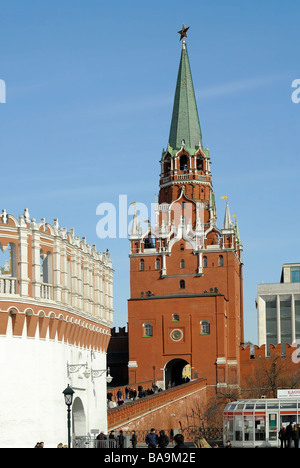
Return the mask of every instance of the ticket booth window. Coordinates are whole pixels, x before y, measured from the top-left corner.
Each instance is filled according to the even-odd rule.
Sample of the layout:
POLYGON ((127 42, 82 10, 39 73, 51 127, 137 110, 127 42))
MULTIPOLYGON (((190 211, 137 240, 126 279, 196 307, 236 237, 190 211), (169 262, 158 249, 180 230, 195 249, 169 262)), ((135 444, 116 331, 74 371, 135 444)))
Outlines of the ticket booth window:
POLYGON ((238 441, 242 441, 243 439, 243 423, 242 416, 236 416, 235 419, 235 440, 238 441))
POLYGON ((269 416, 269 440, 272 441, 277 440, 277 431, 278 433, 277 424, 277 414, 275 413, 270 413, 269 416))
POLYGON ((255 440, 258 441, 262 441, 266 440, 266 435, 265 420, 265 416, 255 416, 255 440))
POLYGON ((244 418, 244 441, 253 441, 253 415, 245 415, 244 418))

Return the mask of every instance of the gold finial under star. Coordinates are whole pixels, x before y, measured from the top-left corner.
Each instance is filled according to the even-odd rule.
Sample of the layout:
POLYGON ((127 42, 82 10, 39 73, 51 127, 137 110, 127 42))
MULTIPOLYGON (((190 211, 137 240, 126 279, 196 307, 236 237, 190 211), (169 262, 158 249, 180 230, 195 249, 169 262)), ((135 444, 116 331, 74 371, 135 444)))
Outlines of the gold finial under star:
POLYGON ((187 32, 189 28, 188 26, 187 29, 183 23, 182 30, 178 31, 178 34, 180 34, 180 40, 185 39, 183 38, 187 37, 187 32))

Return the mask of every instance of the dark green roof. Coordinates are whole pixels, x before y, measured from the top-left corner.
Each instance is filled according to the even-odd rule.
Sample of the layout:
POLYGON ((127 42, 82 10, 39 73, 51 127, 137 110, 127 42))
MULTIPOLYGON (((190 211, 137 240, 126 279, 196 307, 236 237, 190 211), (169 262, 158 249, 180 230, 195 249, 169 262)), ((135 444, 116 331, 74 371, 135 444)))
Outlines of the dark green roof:
POLYGON ((174 101, 172 118, 169 139, 169 145, 174 149, 181 149, 183 139, 185 142, 185 147, 193 149, 199 148, 199 143, 202 148, 202 137, 198 113, 193 84, 190 66, 186 44, 183 44, 179 68, 176 88, 174 101))

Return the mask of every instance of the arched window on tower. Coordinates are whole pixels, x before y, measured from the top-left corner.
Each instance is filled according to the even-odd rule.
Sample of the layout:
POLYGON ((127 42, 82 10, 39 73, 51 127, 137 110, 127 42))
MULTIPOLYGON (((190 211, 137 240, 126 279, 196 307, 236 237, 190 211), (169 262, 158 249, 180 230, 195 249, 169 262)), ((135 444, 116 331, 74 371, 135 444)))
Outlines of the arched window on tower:
POLYGON ((152 235, 150 233, 146 238, 145 236, 144 243, 144 249, 156 248, 155 247, 155 238, 150 236, 152 235))
POLYGON ((41 282, 44 283, 48 284, 52 284, 52 253, 47 251, 46 255, 41 249, 40 254, 40 266, 41 282))
POLYGON ((205 335, 211 334, 210 333, 210 322, 208 320, 204 320, 200 322, 200 334, 205 335))
POLYGON ((197 170, 202 171, 203 171, 203 162, 204 164, 203 157, 201 156, 197 156, 197 170))
POLYGON ((223 257, 224 256, 220 255, 218 261, 218 266, 221 267, 223 266, 223 257))
POLYGON ((205 255, 203 258, 203 268, 206 268, 207 266, 207 258, 205 255))
POLYGON ((182 259, 180 261, 180 268, 183 269, 185 268, 185 261, 186 260, 182 259))
POLYGON ((188 168, 188 159, 186 154, 184 154, 180 156, 180 170, 182 171, 186 171, 188 168))
POLYGON ((180 289, 185 289, 185 280, 180 280, 180 289))
POLYGON ((152 324, 153 323, 147 322, 143 324, 143 336, 146 337, 152 337, 153 335, 153 328, 152 324))
POLYGON ((141 259, 140 262, 140 271, 144 271, 145 268, 144 259, 141 259))
POLYGON ((1 259, 0 257, 0 276, 4 275, 7 277, 16 277, 17 275, 17 256, 16 245, 13 243, 9 243, 5 247, 0 241, 0 249, 3 253, 3 256, 0 252, 1 259))
POLYGON ((2 293, 9 294, 17 294, 17 251, 15 243, 9 243, 5 247, 0 241, 0 288, 2 293))
POLYGON ((171 160, 170 156, 167 156, 164 161, 164 176, 167 176, 169 173, 171 169, 171 160))
POLYGON ((155 264, 155 268, 156 270, 160 270, 161 266, 160 260, 161 259, 157 258, 155 264))

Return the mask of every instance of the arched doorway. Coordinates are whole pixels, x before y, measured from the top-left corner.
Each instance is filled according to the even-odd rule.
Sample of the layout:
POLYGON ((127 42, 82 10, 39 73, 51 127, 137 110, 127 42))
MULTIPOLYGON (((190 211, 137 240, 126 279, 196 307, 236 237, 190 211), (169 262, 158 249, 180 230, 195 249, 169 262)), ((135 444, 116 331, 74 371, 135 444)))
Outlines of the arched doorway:
POLYGON ((73 404, 72 409, 72 414, 73 422, 72 426, 73 430, 73 435, 77 437, 80 436, 86 436, 86 417, 83 405, 81 399, 78 397, 76 397, 73 404))
POLYGON ((166 389, 171 387, 174 386, 184 383, 183 376, 183 370, 185 366, 189 364, 186 360, 178 358, 177 358, 168 362, 165 367, 165 387, 166 389))

